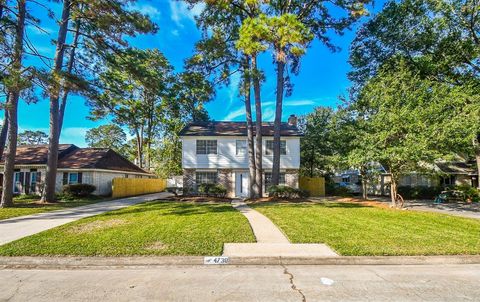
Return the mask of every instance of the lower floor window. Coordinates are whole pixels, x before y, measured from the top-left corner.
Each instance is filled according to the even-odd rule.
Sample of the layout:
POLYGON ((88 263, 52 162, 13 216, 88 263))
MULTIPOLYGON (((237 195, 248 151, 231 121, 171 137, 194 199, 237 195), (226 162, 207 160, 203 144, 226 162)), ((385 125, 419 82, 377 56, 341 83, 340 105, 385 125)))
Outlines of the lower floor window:
POLYGON ((217 181, 217 172, 196 172, 196 183, 197 185, 207 183, 216 183, 217 181))
POLYGON ((69 179, 68 183, 71 184, 78 184, 78 173, 69 173, 69 179))
MULTIPOLYGON (((271 186, 272 178, 272 173, 270 172, 266 172, 265 175, 265 190, 269 190, 267 189, 271 186)), ((279 178, 279 185, 284 185, 286 184, 285 179, 285 173, 280 173, 279 178)))

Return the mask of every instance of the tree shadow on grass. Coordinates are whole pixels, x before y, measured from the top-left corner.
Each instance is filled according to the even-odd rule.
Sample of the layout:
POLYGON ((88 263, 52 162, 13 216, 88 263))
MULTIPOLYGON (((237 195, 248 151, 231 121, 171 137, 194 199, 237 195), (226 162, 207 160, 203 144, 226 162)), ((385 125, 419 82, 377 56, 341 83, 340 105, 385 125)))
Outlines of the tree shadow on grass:
POLYGON ((154 212, 159 212, 158 215, 197 215, 217 213, 231 213, 237 211, 228 204, 204 204, 182 203, 162 202, 156 201, 154 202, 148 202, 137 206, 131 207, 117 211, 113 212, 105 213, 104 216, 113 216, 133 214, 141 213, 154 212))
POLYGON ((372 208, 375 206, 369 205, 343 202, 329 203, 313 203, 309 202, 297 203, 282 203, 270 202, 266 202, 264 203, 258 203, 253 205, 254 208, 260 208, 266 206, 274 206, 278 205, 281 207, 283 206, 295 208, 312 208, 316 207, 335 208, 351 208, 349 209, 358 208, 372 208))

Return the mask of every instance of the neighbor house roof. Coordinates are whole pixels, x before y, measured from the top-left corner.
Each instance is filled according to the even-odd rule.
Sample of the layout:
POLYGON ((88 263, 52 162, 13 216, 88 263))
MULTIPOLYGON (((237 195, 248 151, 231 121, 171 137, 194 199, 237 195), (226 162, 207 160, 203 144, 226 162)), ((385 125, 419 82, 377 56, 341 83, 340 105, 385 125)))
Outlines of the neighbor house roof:
POLYGON ((475 168, 474 162, 437 162, 436 164, 440 171, 447 174, 459 174, 476 175, 478 172, 475 168))
MULTIPOLYGON (((208 122, 193 122, 184 127, 180 133, 180 136, 247 136, 247 127, 246 122, 213 121, 208 122)), ((290 125, 287 123, 282 123, 280 132, 281 136, 302 136, 302 135, 296 126, 290 125)), ((274 132, 274 128, 273 123, 262 123, 262 136, 273 136, 274 132)), ((255 125, 254 126, 254 134, 256 134, 255 125)))
MULTIPOLYGON (((137 166, 113 150, 106 148, 80 148, 72 144, 61 144, 59 147, 58 168, 69 169, 96 169, 111 170, 140 173, 148 173, 137 166)), ((16 165, 47 165, 48 145, 36 145, 34 146, 18 146, 15 161, 16 165)), ((3 157, 0 164, 4 165, 4 159, 3 157)))

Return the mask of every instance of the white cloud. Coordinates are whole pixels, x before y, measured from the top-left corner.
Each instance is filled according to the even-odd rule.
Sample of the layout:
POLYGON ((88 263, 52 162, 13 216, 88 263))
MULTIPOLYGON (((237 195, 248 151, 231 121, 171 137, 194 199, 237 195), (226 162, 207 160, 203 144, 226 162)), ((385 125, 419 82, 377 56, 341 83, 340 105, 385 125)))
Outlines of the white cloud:
POLYGON ((275 116, 275 112, 274 108, 266 107, 268 108, 262 108, 262 120, 267 122, 271 122, 273 121, 275 116))
POLYGON ((237 109, 232 111, 224 117, 224 120, 229 121, 231 121, 241 116, 245 115, 245 108, 243 108, 241 107, 237 109))
POLYGON ((285 106, 309 106, 314 105, 316 104, 315 100, 289 100, 284 103, 285 106))
POLYGON ((179 32, 176 28, 175 30, 172 30, 171 33, 173 36, 179 36, 179 32))
POLYGON ((228 88, 229 102, 230 107, 236 99, 239 93, 238 88, 239 90, 239 86, 241 79, 241 77, 239 73, 236 73, 230 76, 230 84, 228 88))
POLYGON ((184 1, 170 0, 169 4, 171 12, 171 19, 180 27, 184 27, 183 21, 188 20, 195 23, 195 16, 198 16, 203 10, 205 6, 204 4, 200 4, 194 5, 191 9, 184 1))
POLYGON ((152 18, 158 18, 161 14, 161 12, 155 7, 151 5, 147 4, 140 4, 136 3, 138 4, 133 5, 130 7, 131 9, 139 12, 152 18))

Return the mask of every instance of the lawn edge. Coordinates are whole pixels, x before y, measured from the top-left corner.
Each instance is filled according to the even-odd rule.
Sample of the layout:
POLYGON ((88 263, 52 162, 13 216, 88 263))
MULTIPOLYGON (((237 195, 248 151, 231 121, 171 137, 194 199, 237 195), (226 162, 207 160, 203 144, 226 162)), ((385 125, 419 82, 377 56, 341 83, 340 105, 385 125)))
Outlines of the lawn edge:
MULTIPOLYGON (((152 268, 160 266, 180 265, 204 265, 204 256, 158 256, 156 257, 0 257, 0 269, 89 269, 112 268, 152 268)), ((466 264, 480 264, 480 255, 454 255, 452 256, 350 256, 326 257, 230 257, 228 265, 443 265, 466 264)))

